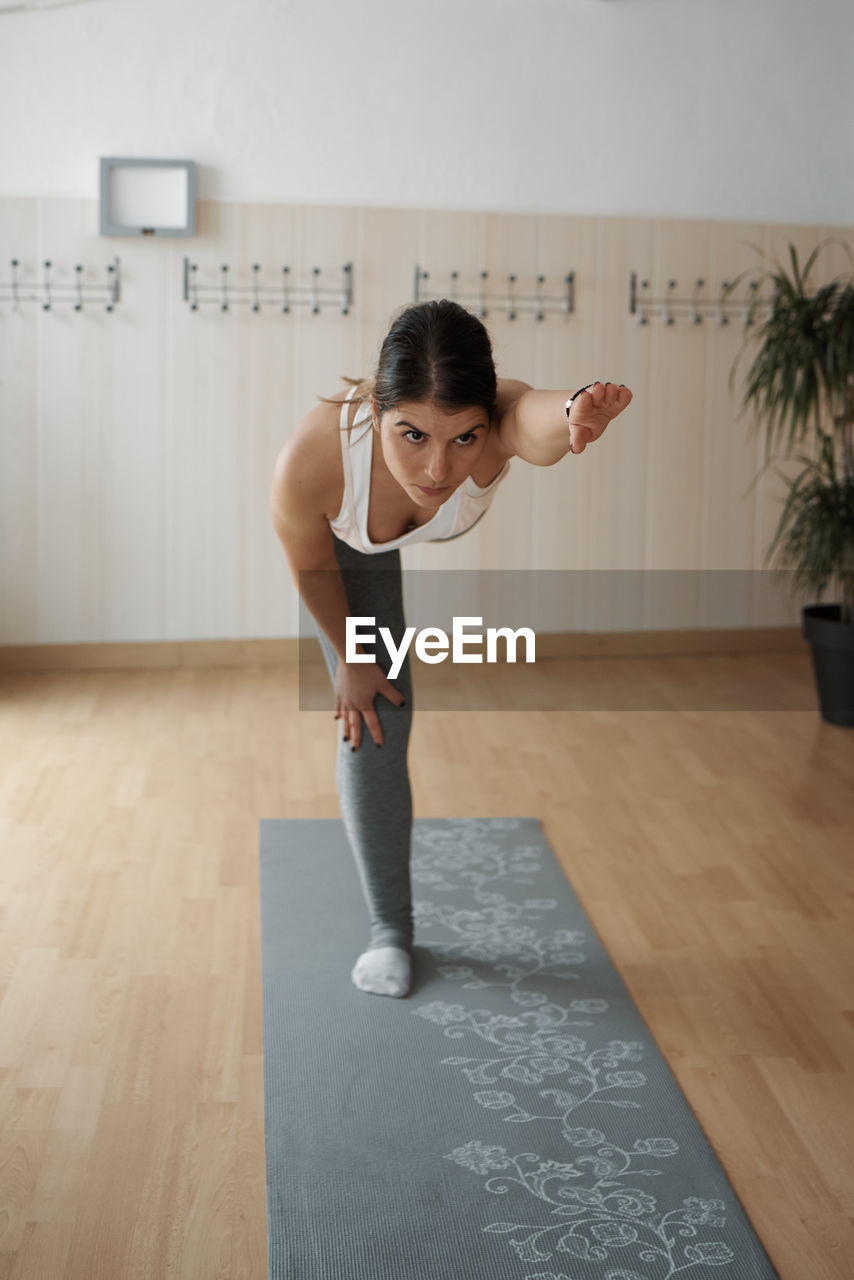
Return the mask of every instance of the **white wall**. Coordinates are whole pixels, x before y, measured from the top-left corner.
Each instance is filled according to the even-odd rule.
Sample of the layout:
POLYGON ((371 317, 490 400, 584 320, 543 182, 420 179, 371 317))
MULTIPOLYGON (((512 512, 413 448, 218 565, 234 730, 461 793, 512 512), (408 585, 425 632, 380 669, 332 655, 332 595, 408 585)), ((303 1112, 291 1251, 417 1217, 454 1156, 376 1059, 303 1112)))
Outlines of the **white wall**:
MULTIPOLYGON (((640 330, 627 310, 629 273, 636 270, 660 292, 668 279, 720 281, 756 263, 746 244, 810 246, 832 226, 850 232, 853 212, 854 4, 843 0, 573 0, 144 0, 84 0, 32 11, 0 13, 0 285, 14 255, 31 281, 50 257, 56 282, 84 261, 92 274, 120 253, 124 294, 116 314, 0 304, 0 644, 243 637, 296 633, 296 596, 269 521, 267 497, 273 460, 296 420, 346 372, 367 372, 392 311, 409 297, 416 261, 446 281, 448 272, 577 274, 578 312, 561 326, 490 321, 502 375, 570 388, 596 376, 619 377, 636 391, 630 421, 578 469, 517 469, 502 506, 518 513, 522 539, 500 518, 447 551, 449 567, 698 569, 758 567, 776 520, 776 493, 768 487, 742 500, 757 463, 726 387, 735 333, 707 327, 640 330), (354 262, 357 304, 350 318, 190 315, 179 291, 184 252, 210 273, 227 260, 244 280, 250 262, 332 271, 354 262), (193 240, 105 240, 97 233, 98 158, 103 155, 193 158, 200 166, 199 232, 193 240)), ((640 601, 635 625, 713 625, 699 600, 671 619, 640 601)), ((773 624, 762 601, 749 601, 726 625, 773 624)), ((585 626, 610 626, 586 610, 585 626)))
POLYGON ((854 207, 854 5, 845 0, 545 0, 230 0, 89 0, 69 7, 0 15, 0 195, 92 198, 97 192, 99 155, 189 157, 201 164, 201 197, 222 200, 696 218, 849 225, 854 207))
MULTIPOLYGON (((317 397, 340 387, 340 376, 371 370, 391 313, 411 295, 416 261, 443 290, 454 268, 467 292, 487 269, 492 297, 488 319, 500 375, 568 391, 598 376, 624 381, 636 398, 596 447, 547 469, 515 461, 487 518, 466 536, 443 546, 420 543, 403 551, 404 568, 434 570, 464 570, 466 602, 501 587, 518 607, 524 591, 540 598, 524 623, 544 630, 622 630, 793 625, 798 613, 758 571, 778 520, 782 483, 772 470, 754 487, 762 447, 737 414, 727 378, 741 343, 741 325, 656 318, 643 327, 629 310, 629 277, 634 270, 662 297, 666 280, 710 282, 707 299, 717 298, 722 281, 757 268, 752 243, 779 257, 793 236, 803 260, 829 230, 749 223, 600 218, 200 201, 195 239, 133 239, 108 242, 121 250, 122 297, 113 314, 88 303, 76 314, 68 298, 44 312, 38 300, 0 305, 0 646, 15 645, 249 638, 298 634, 297 595, 269 517, 269 483, 278 450, 317 397), (317 264, 333 287, 343 262, 353 262, 354 303, 346 317, 334 301, 317 315, 304 305, 285 315, 276 304, 253 314, 246 300, 220 311, 219 264, 229 263, 233 285, 246 285, 254 262, 263 264, 262 284, 277 284, 277 263, 289 262, 299 285, 317 264), (502 303, 502 282, 514 271, 523 296, 542 272, 553 294, 569 269, 576 273, 575 311, 537 321, 529 310, 512 321, 502 303), (213 284, 213 301, 193 314, 183 296, 182 254, 199 262, 199 284, 213 284), (470 569, 524 571, 507 581, 471 580, 470 569), (688 571, 674 598, 661 589, 670 570, 688 571)), ((89 264, 92 285, 108 255, 97 233, 96 200, 0 197, 0 263, 16 254, 35 284, 45 257, 55 263, 54 285, 69 281, 76 260, 89 264)), ((822 256, 823 271, 835 276, 850 260, 839 243, 822 256)), ((407 616, 418 626, 417 601, 407 589, 407 616)), ((854 246, 854 229, 838 228, 836 238, 854 246)))

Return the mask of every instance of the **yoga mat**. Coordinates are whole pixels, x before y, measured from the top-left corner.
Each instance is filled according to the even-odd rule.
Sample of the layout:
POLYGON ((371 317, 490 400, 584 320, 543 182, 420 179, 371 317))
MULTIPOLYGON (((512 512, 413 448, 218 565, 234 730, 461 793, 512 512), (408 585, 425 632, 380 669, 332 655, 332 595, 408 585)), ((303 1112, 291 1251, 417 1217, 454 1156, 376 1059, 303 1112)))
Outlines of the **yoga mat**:
POLYGON ((668 1280, 774 1280, 774 1269, 656 1045, 567 882, 536 819, 416 819, 413 832, 414 986, 406 999, 360 993, 350 982, 349 971, 367 941, 367 913, 343 826, 339 820, 263 820, 260 844, 269 1280, 668 1280))

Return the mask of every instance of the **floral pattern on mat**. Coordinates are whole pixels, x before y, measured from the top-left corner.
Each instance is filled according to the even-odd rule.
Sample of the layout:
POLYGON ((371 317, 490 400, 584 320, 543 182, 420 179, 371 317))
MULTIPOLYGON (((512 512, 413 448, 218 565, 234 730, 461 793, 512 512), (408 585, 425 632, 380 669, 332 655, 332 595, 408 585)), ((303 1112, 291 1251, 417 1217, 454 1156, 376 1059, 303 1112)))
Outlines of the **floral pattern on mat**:
POLYGON ((505 846, 494 836, 519 829, 519 819, 456 819, 433 828, 423 822, 414 827, 412 880, 436 897, 469 889, 474 904, 466 910, 442 901, 415 901, 417 939, 450 963, 439 966, 440 975, 463 990, 503 991, 519 1012, 503 1013, 435 999, 411 1013, 442 1028, 444 1037, 462 1042, 467 1055, 442 1058, 442 1066, 456 1069, 474 1086, 473 1101, 503 1123, 551 1122, 566 1158, 559 1160, 474 1138, 443 1157, 486 1179, 485 1190, 499 1196, 515 1191, 514 1204, 537 1203, 555 1222, 497 1221, 482 1230, 503 1236, 522 1264, 555 1262, 561 1270, 525 1271, 524 1280, 588 1280, 590 1263, 617 1265, 595 1272, 606 1280, 664 1280, 698 1266, 725 1267, 736 1259, 731 1247, 708 1233, 727 1224, 723 1200, 689 1196, 677 1204, 662 1204, 649 1188, 663 1170, 657 1165, 678 1155, 679 1145, 672 1137, 645 1134, 638 1116, 638 1134, 631 1143, 608 1138, 608 1108, 642 1112, 647 1075, 633 1065, 644 1061, 643 1041, 605 1038, 596 1021, 609 1010, 607 1001, 588 995, 558 1003, 554 997, 555 982, 580 983, 585 959, 583 930, 543 929, 558 901, 548 898, 509 899, 500 889, 535 887, 543 848, 526 844, 505 846), (535 989, 538 980, 552 992, 535 989))

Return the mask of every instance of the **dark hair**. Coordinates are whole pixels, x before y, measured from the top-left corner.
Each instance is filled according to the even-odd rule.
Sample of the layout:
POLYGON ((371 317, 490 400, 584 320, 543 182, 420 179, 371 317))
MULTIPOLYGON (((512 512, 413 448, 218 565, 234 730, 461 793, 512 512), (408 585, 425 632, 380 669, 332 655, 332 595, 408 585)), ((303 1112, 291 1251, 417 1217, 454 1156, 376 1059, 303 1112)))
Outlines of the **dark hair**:
POLYGON ((432 401, 448 412, 478 405, 491 414, 497 397, 497 381, 490 337, 483 323, 472 313, 454 301, 443 299, 410 305, 395 318, 382 344, 373 389, 380 414, 405 401, 432 401))

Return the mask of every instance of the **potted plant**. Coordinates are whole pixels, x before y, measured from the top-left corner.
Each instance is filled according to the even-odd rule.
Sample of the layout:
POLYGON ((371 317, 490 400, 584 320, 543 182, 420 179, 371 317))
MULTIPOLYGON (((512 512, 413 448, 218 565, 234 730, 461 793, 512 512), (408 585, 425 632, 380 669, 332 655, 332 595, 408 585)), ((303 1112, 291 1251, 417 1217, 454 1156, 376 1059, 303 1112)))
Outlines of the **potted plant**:
POLYGON ((813 289, 809 277, 821 246, 814 250, 802 270, 795 247, 790 244, 791 272, 778 264, 761 274, 745 317, 745 344, 731 374, 731 387, 742 355, 758 343, 747 377, 742 408, 753 407, 756 426, 765 425, 765 471, 776 445, 783 444, 783 458, 796 458, 804 467, 794 479, 778 474, 789 487, 779 523, 766 557, 766 565, 777 552, 775 567, 793 572, 793 588, 814 591, 819 602, 830 584, 840 597, 836 603, 808 605, 801 610, 803 633, 811 646, 821 714, 831 724, 854 728, 854 275, 813 289), (759 284, 774 287, 771 303, 763 302, 759 284), (760 307, 769 309, 760 325, 755 324, 760 307))

